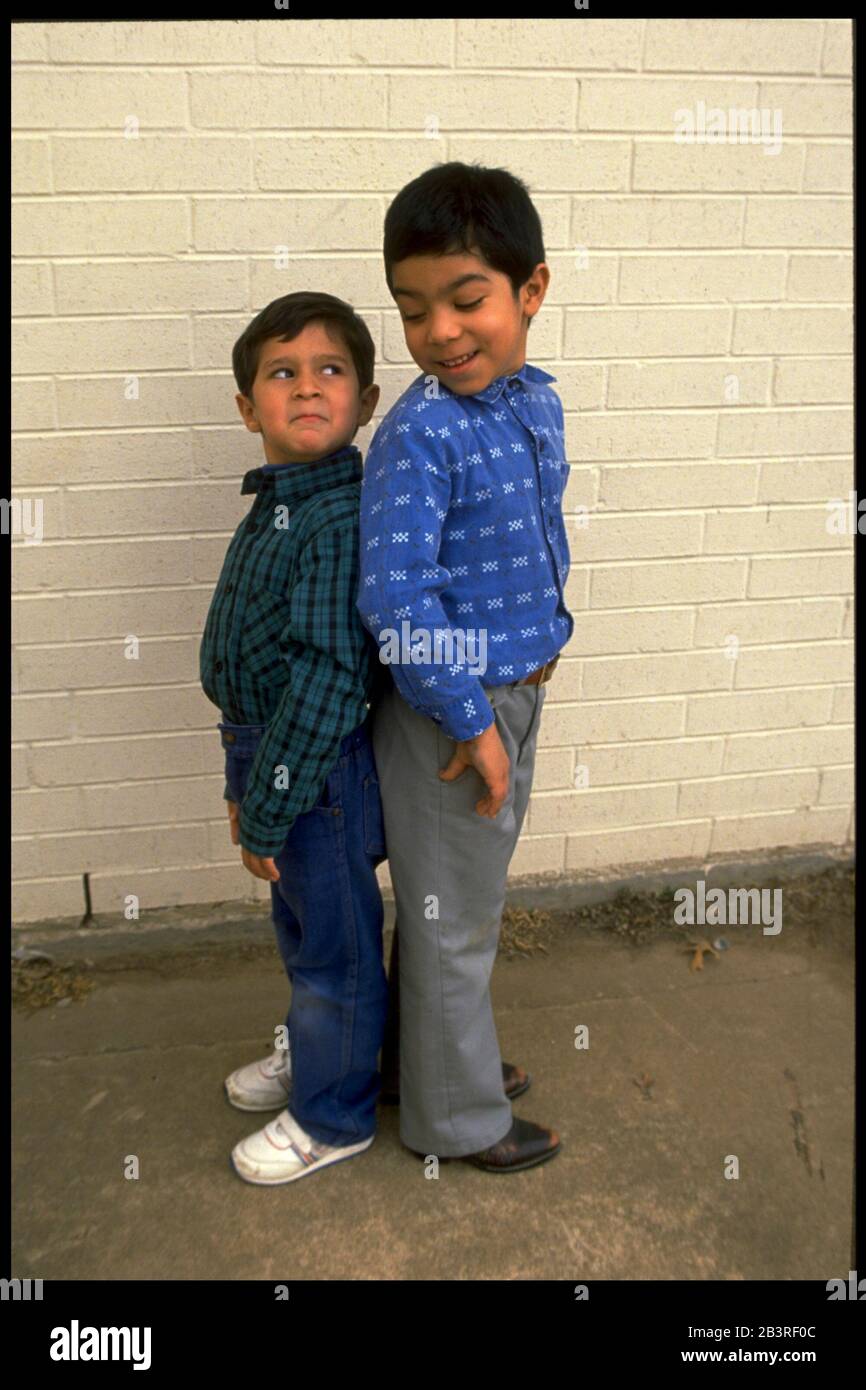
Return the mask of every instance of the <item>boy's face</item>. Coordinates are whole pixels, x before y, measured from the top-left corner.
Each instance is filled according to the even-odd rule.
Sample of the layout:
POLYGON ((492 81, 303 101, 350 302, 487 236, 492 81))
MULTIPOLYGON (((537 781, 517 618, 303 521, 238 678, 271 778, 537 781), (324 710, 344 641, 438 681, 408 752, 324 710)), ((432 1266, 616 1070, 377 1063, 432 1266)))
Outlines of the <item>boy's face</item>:
POLYGON ((340 337, 330 336, 329 325, 312 321, 289 343, 273 337, 262 343, 251 398, 236 394, 237 405, 248 429, 262 434, 267 463, 312 462, 351 442, 360 426, 369 422, 379 397, 379 387, 373 384, 361 394, 352 356, 340 337))
POLYGON ((488 265, 475 251, 471 253, 461 251, 442 255, 416 255, 392 264, 393 296, 401 312, 407 348, 423 373, 435 376, 457 394, 468 395, 481 391, 496 378, 518 370, 524 365, 528 323, 542 304, 550 276, 546 263, 539 263, 515 300, 509 277, 488 265), (470 361, 454 363, 471 353, 470 361))

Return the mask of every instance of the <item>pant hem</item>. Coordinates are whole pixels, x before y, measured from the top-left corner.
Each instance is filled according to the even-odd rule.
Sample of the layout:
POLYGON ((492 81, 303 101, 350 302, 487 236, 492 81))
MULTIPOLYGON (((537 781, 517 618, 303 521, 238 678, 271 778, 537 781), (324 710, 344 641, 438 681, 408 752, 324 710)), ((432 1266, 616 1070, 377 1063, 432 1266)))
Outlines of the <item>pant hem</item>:
POLYGON ((368 1133, 349 1136, 341 1135, 335 1137, 331 1134, 324 1134, 319 1126, 311 1128, 295 1114, 291 1107, 286 1106, 292 1118, 315 1142, 325 1144, 331 1147, 348 1147, 362 1142, 376 1134, 376 1125, 368 1133))
POLYGON ((463 1147, 457 1152, 446 1151, 440 1146, 433 1145, 425 1146, 411 1142, 401 1134, 401 1142, 408 1148, 418 1153, 429 1154, 438 1158, 456 1158, 465 1157, 491 1147, 503 1140, 510 1130, 513 1118, 504 1131, 493 1137, 477 1143, 473 1142, 471 1147, 463 1147))

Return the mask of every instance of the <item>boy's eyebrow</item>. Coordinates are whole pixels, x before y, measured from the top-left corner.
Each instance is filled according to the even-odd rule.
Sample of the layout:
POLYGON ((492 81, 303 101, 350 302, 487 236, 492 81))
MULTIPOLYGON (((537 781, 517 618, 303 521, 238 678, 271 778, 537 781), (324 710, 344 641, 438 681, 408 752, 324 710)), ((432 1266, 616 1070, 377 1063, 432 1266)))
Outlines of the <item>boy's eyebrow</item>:
MULTIPOLYGON (((333 361, 337 361, 347 364, 348 359, 339 352, 335 351, 327 353, 317 354, 313 357, 313 361, 320 361, 324 360, 333 361)), ((292 361, 291 355, 281 355, 270 359, 261 365, 263 370, 278 363, 284 363, 292 361)))
MULTIPOLYGON (((470 281, 481 280, 488 284, 492 283, 488 277, 478 272, 473 272, 462 276, 451 282, 443 288, 442 293, 446 294, 459 288, 470 281)), ((393 291, 393 296, 402 295, 417 298, 423 298, 418 292, 394 286, 393 291)))

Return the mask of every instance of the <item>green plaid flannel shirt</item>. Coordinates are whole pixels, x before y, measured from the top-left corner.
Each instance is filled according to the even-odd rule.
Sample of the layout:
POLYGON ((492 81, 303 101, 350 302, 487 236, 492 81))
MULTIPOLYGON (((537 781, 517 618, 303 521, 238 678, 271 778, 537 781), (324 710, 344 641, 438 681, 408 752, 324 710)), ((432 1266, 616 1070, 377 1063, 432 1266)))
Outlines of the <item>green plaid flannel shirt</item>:
MULTIPOLYGON (((229 545, 207 617, 200 648, 200 684, 226 722, 267 725, 256 754, 240 811, 240 843, 254 854, 271 857, 280 850, 296 817, 315 805, 329 773, 338 760, 341 739, 362 724, 379 691, 383 672, 376 644, 362 624, 356 605, 358 578, 358 518, 363 471, 360 451, 350 444, 315 462, 258 467, 245 474, 240 492, 257 494, 248 515, 239 525, 229 545)), ((232 799, 226 783, 224 799, 232 799)))

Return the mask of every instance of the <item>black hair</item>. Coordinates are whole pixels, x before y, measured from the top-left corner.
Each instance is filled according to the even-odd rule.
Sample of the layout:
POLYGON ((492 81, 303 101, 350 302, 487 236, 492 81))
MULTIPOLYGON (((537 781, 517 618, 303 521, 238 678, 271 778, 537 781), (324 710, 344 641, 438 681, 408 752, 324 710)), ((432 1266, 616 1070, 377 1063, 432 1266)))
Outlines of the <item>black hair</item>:
POLYGON ((515 299, 537 264, 545 260, 541 221, 524 182, 504 168, 490 168, 453 161, 431 167, 400 190, 388 208, 384 225, 385 278, 389 289, 393 294, 392 265, 413 255, 446 254, 478 248, 482 257, 491 267, 509 277, 515 299))
POLYGON ((351 356, 362 393, 373 381, 375 347, 368 328, 349 304, 329 294, 309 291, 299 291, 274 300, 253 319, 235 343, 232 354, 232 365, 239 392, 250 399, 257 370, 261 345, 271 337, 287 342, 297 337, 309 322, 321 322, 330 326, 342 340, 351 356))

